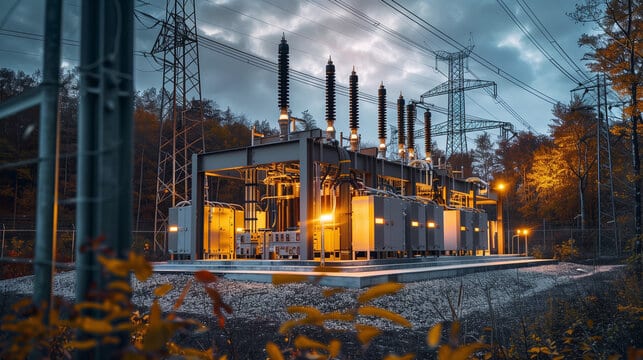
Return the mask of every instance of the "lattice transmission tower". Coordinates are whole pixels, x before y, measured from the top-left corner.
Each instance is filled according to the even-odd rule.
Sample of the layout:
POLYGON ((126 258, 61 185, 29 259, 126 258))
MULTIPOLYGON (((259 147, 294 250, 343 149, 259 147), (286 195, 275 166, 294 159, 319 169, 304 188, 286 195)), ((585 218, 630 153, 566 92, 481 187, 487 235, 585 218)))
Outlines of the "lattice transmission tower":
POLYGON ((605 74, 598 74, 594 77, 571 91, 584 90, 583 98, 588 91, 596 91, 595 104, 590 104, 590 108, 596 107, 597 121, 597 129, 596 133, 597 139, 597 199, 598 211, 596 247, 596 254, 599 258, 603 255, 619 256, 621 251, 621 243, 619 233, 619 225, 617 221, 615 198, 614 181, 612 167, 610 129, 608 112, 610 104, 607 98, 607 82, 605 74))
POLYGON ((448 79, 443 83, 428 91, 421 95, 421 99, 448 94, 447 132, 446 149, 445 149, 447 161, 451 155, 461 153, 467 153, 466 133, 468 124, 467 123, 465 113, 465 91, 475 89, 493 86, 495 98, 497 92, 496 83, 491 81, 464 79, 465 59, 471 54, 472 46, 463 51, 452 53, 441 51, 436 51, 436 64, 439 59, 448 63, 448 79))
POLYGON ((191 154, 204 151, 203 118, 203 107, 201 95, 199 58, 195 0, 168 0, 166 6, 166 16, 151 52, 154 57, 163 67, 163 85, 161 95, 160 126, 154 236, 154 249, 160 248, 163 252, 167 249, 168 208, 183 204, 190 200, 191 182, 191 154))

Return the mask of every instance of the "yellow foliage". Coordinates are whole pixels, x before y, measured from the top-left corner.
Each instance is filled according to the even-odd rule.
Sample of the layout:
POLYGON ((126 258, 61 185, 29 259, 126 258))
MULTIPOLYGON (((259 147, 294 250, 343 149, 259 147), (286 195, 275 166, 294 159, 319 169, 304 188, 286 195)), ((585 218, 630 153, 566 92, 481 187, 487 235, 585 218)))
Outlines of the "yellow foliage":
POLYGON ((370 288, 358 297, 358 302, 363 304, 373 299, 386 295, 393 294, 397 292, 403 288, 403 284, 390 282, 387 283, 376 285, 370 288))
POLYGON ((411 354, 406 354, 402 356, 399 356, 392 354, 387 355, 384 359, 385 360, 411 360, 415 359, 415 354, 409 353, 411 354))
POLYGON ((108 321, 100 319, 96 319, 89 317, 83 317, 79 323, 79 328, 84 331, 89 333, 101 335, 105 335, 111 333, 113 329, 112 325, 108 321))
POLYGON ((158 297, 162 297, 167 294, 167 293, 173 289, 173 285, 169 283, 164 283, 166 284, 163 284, 154 289, 154 296, 158 297))
POLYGON ((88 350, 98 345, 98 343, 96 339, 89 339, 87 340, 73 340, 67 343, 66 346, 69 349, 88 350))
POLYGON ((362 345, 366 345, 370 343, 372 339, 379 335, 382 331, 378 328, 373 326, 362 324, 355 324, 355 328, 357 332, 357 337, 362 345))
POLYGON ((442 327, 442 323, 438 323, 429 330, 427 336, 427 343, 429 347, 434 348, 438 346, 441 337, 442 327))
POLYGON ((153 273, 153 268, 151 264, 145 259, 143 255, 140 255, 134 252, 130 252, 128 259, 128 265, 134 273, 137 279, 142 282, 146 281, 153 273))
POLYGON ((358 309, 358 314, 365 316, 370 316, 383 318, 391 321, 408 328, 412 327, 412 324, 406 319, 402 316, 398 314, 385 309, 380 308, 371 306, 363 306, 358 309))
POLYGON ((304 349, 317 349, 324 350, 329 349, 327 345, 309 338, 304 335, 300 335, 295 338, 294 344, 297 348, 304 349))
POLYGON ((266 345, 266 351, 268 355, 270 360, 284 360, 283 354, 282 353, 278 346, 272 342, 268 342, 266 345))
POLYGON ((294 274, 273 274, 272 279, 273 286, 274 285, 282 285, 290 283, 293 283, 304 282, 308 280, 308 276, 304 275, 294 274))

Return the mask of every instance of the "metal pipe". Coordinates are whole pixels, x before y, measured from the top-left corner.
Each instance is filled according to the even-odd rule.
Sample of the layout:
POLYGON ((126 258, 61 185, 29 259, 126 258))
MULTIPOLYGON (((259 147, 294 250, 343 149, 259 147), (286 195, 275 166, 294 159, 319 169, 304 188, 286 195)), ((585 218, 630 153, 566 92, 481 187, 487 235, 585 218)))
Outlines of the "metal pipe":
MULTIPOLYGON (((56 230, 56 225, 53 220, 56 205, 54 201, 55 181, 55 148, 59 86, 60 56, 60 48, 62 17, 62 0, 47 0, 45 14, 45 30, 43 66, 43 80, 41 86, 43 90, 43 95, 40 112, 39 152, 37 198, 35 255, 34 272, 35 276, 33 301, 38 307, 44 302, 48 302, 51 292, 51 276, 52 238, 56 230)), ((48 316, 43 316, 44 323, 48 323, 48 316)), ((49 304, 46 308, 48 314, 49 304)))

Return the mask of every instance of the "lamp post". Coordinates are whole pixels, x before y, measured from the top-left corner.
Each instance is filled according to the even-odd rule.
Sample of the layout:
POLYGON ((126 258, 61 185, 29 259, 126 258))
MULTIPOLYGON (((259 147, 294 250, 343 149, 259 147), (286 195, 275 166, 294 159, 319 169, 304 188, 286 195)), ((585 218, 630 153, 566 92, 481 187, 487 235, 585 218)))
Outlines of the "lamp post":
POLYGON ((506 191, 507 185, 501 182, 496 184, 494 188, 498 192, 497 207, 497 220, 498 232, 497 253, 505 253, 505 243, 504 228, 503 230, 504 224, 503 219, 504 215, 503 206, 502 195, 506 195, 506 191))
POLYGON ((325 240, 324 236, 325 230, 325 223, 332 221, 333 217, 332 214, 323 214, 320 216, 321 234, 320 240, 321 244, 320 261, 320 266, 323 267, 325 266, 325 240))
POLYGON ((527 238, 529 231, 529 229, 519 229, 517 230, 518 242, 519 242, 521 233, 523 236, 524 234, 525 250, 525 256, 528 256, 528 245, 527 238))

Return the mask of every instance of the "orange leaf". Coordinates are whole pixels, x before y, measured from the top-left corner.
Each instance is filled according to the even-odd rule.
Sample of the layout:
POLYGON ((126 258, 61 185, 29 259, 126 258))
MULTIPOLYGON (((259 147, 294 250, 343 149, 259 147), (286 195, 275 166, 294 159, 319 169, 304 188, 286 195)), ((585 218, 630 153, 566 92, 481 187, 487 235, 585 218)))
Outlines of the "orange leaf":
POLYGON ((175 311, 179 309, 187 295, 190 287, 191 287, 191 279, 188 279, 188 280, 181 293, 175 302, 175 303, 173 307, 173 311, 175 311))
POLYGON ((202 283, 208 284, 217 281, 217 276, 208 271, 204 270, 199 270, 201 271, 197 271, 194 275, 194 278, 198 281, 202 283))
POLYGON ((442 325, 442 323, 438 323, 430 329, 427 335, 427 343, 429 347, 434 348, 438 346, 441 337, 442 325))
POLYGON ((388 283, 380 284, 372 287, 363 293, 358 297, 358 302, 362 303, 362 304, 367 302, 375 298, 390 294, 396 293, 403 288, 403 285, 399 283, 390 282, 388 283))
POLYGON ((70 349, 84 350, 88 350, 93 348, 98 345, 98 343, 96 339, 89 339, 87 340, 73 340, 67 343, 66 347, 70 349))
POLYGON ((373 326, 361 324, 356 324, 355 327, 357 331, 357 335, 358 339, 362 345, 366 345, 370 343, 374 337, 378 336, 382 331, 378 328, 373 326))
POLYGON ((295 340, 294 343, 295 347, 302 349, 327 349, 328 347, 327 345, 320 342, 314 340, 304 335, 298 335, 295 340))
POLYGON ((284 360, 283 354, 278 346, 272 342, 268 342, 266 345, 266 351, 268 355, 271 360, 284 360))
POLYGON ((165 283, 155 288, 153 292, 154 292, 154 296, 158 297, 162 297, 167 294, 167 293, 173 289, 173 285, 170 283, 165 283))
POLYGON ((331 340, 328 346, 329 354, 329 358, 335 358, 339 356, 341 350, 341 346, 342 344, 339 340, 335 339, 331 340))
POLYGON ((413 325, 406 319, 402 316, 398 314, 381 308, 370 306, 365 306, 358 309, 358 314, 366 316, 372 316, 377 317, 384 318, 399 324, 400 325, 409 328, 413 325))
POLYGON ((308 276, 304 275, 292 274, 273 274, 272 279, 273 286, 274 285, 281 285, 285 284, 292 283, 304 282, 308 280, 308 276))

